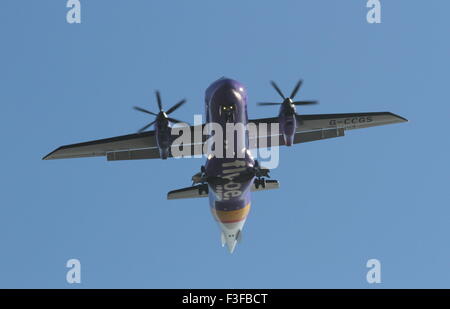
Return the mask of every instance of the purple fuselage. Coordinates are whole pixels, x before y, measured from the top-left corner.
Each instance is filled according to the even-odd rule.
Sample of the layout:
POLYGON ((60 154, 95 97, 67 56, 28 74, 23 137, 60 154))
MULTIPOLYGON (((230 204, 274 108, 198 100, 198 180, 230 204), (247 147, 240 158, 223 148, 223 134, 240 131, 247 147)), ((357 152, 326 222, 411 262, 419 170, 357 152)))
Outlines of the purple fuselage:
POLYGON ((247 95, 245 87, 237 81, 225 78, 221 78, 208 87, 205 94, 206 122, 219 124, 222 128, 224 136, 224 149, 231 146, 236 150, 232 156, 228 157, 221 157, 209 156, 205 165, 205 169, 207 177, 217 177, 228 181, 225 183, 209 183, 209 197, 211 209, 213 215, 220 225, 228 247, 234 249, 235 241, 242 228, 250 209, 250 193, 254 178, 253 176, 248 179, 238 179, 240 175, 244 174, 246 169, 254 166, 255 162, 247 148, 248 146, 248 136, 244 133, 242 134, 243 138, 234 138, 234 143, 230 144, 226 137, 227 124, 235 124, 240 123, 246 126, 248 121, 247 108, 247 95), (238 152, 242 153, 238 158, 238 152))

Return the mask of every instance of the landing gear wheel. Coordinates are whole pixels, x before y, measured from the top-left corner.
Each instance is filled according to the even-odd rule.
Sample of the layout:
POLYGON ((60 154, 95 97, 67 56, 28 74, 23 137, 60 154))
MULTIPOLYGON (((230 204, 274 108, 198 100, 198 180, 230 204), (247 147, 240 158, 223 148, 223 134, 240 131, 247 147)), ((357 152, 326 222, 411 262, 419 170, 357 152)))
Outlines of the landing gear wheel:
POLYGON ((260 177, 256 178, 254 182, 256 189, 258 189, 261 185, 263 189, 264 187, 265 189, 266 182, 267 181, 263 178, 260 177))

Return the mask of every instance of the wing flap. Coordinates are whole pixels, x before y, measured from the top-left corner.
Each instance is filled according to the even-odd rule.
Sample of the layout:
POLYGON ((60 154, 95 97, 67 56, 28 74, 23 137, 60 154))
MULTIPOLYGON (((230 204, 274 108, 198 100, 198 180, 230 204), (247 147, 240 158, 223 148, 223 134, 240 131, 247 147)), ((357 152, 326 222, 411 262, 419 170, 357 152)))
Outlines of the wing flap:
MULTIPOLYGON (((152 159, 160 158, 160 153, 158 148, 151 148, 146 149, 140 149, 120 151, 111 152, 107 152, 107 160, 110 161, 129 160, 152 159)), ((185 157, 185 158, 203 155, 203 144, 193 144, 183 146, 175 145, 171 147, 172 151, 176 148, 179 152, 174 156, 171 152, 168 157, 172 157, 179 158, 185 157)))
POLYGON ((332 138, 344 136, 344 129, 340 128, 341 129, 329 129, 312 131, 304 132, 299 132, 295 134, 294 139, 294 144, 301 143, 309 142, 319 140, 332 138))
POLYGON ((151 149, 147 149, 129 150, 125 151, 109 152, 107 154, 107 160, 109 161, 130 160, 151 159, 160 158, 160 153, 158 148, 153 148, 151 149))
MULTIPOLYGON (((294 144, 309 142, 319 140, 332 138, 344 136, 344 129, 332 128, 334 129, 328 129, 311 131, 303 132, 297 132, 294 137, 294 144)), ((250 149, 259 148, 263 148, 281 146, 285 145, 284 138, 281 134, 276 136, 264 137, 260 139, 250 139, 250 149)))

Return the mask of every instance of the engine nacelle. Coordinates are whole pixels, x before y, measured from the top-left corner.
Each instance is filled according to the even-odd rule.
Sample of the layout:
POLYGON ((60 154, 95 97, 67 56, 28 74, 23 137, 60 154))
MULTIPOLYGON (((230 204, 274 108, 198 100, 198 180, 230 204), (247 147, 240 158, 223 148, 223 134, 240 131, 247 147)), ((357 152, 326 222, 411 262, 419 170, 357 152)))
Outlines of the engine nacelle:
POLYGON ((286 146, 290 146, 293 144, 294 138, 296 131, 297 124, 295 111, 295 107, 293 108, 289 106, 287 107, 283 104, 280 109, 279 117, 280 131, 284 139, 284 142, 286 146))
POLYGON ((155 130, 157 145, 159 149, 161 159, 167 159, 170 155, 171 151, 170 151, 172 140, 171 131, 171 127, 169 126, 169 122, 165 119, 161 119, 160 121, 159 118, 155 127, 155 130))

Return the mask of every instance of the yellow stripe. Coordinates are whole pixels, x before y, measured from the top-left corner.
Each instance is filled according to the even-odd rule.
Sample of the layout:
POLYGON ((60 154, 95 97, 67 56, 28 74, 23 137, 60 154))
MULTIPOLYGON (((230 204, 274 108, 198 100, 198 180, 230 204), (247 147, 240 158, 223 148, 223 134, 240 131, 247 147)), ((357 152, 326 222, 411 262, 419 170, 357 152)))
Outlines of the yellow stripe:
POLYGON ((212 211, 214 215, 217 219, 223 223, 229 223, 241 221, 246 218, 250 210, 250 203, 243 208, 236 210, 227 211, 212 209, 212 211))

